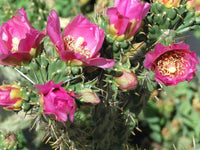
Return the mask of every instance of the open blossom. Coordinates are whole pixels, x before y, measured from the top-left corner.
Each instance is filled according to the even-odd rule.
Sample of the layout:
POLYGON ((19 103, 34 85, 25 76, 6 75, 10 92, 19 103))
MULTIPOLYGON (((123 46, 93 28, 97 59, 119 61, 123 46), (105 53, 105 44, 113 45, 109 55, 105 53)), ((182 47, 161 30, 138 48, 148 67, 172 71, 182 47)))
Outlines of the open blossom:
POLYGON ((2 107, 6 110, 17 110, 21 109, 22 101, 22 92, 20 87, 16 85, 3 85, 1 86, 0 87, 0 106, 2 107))
POLYGON ((104 39, 105 35, 104 34, 104 30, 100 29, 99 30, 99 26, 93 23, 89 22, 87 18, 82 16, 81 14, 77 16, 68 24, 64 30, 63 35, 61 33, 60 24, 58 16, 55 10, 52 10, 48 18, 47 23, 47 32, 51 40, 54 44, 55 45, 61 59, 66 62, 70 62, 74 64, 76 64, 88 66, 96 66, 102 68, 109 68, 114 66, 114 60, 110 59, 106 59, 101 57, 100 56, 99 50, 101 49, 104 39))
POLYGON ((158 2, 163 4, 166 5, 164 6, 168 8, 175 7, 179 7, 181 0, 158 0, 158 2))
POLYGON ((133 90, 137 87, 138 83, 138 79, 134 72, 130 70, 126 69, 119 69, 122 71, 122 75, 118 77, 115 77, 114 79, 115 83, 119 86, 120 89, 125 90, 133 90))
POLYGON ((36 84, 35 87, 39 92, 40 95, 39 102, 42 107, 44 115, 45 114, 51 115, 49 116, 54 119, 63 122, 67 121, 69 114, 69 118, 72 122, 74 119, 74 115, 76 108, 74 97, 79 97, 72 92, 69 92, 65 90, 65 89, 61 87, 62 82, 58 84, 54 83, 52 80, 45 84, 36 84))
POLYGON ((187 80, 188 82, 192 80, 192 79, 195 75, 195 71, 197 70, 196 66, 199 62, 199 61, 196 56, 196 53, 189 50, 189 45, 185 44, 184 45, 182 41, 181 43, 172 44, 169 46, 163 46, 163 45, 159 43, 155 46, 155 50, 148 53, 147 52, 146 58, 144 62, 144 67, 153 71, 155 71, 155 79, 156 81, 164 84, 170 86, 178 84, 180 82, 187 80))
POLYGON ((114 5, 114 7, 110 8, 107 10, 107 14, 109 18, 109 22, 108 33, 112 35, 116 40, 121 41, 126 39, 130 39, 138 30, 141 24, 142 20, 147 14, 149 10, 151 5, 148 3, 141 3, 140 0, 115 0, 114 5))
POLYGON ((38 52, 40 46, 40 42, 45 35, 45 31, 41 32, 32 27, 29 21, 28 20, 26 13, 23 8, 18 10, 18 14, 14 15, 7 23, 3 23, 3 24, 0 28, 0 64, 7 65, 21 65, 22 63, 23 62, 30 61, 32 57, 34 57, 38 52))

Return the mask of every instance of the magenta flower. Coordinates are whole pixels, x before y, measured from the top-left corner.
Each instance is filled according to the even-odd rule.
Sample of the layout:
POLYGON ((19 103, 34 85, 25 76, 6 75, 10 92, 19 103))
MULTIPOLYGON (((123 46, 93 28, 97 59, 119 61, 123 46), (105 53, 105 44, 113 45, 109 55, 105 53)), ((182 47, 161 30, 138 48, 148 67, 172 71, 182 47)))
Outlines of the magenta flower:
POLYGON ((0 106, 4 108, 6 110, 19 110, 21 109, 22 101, 22 92, 20 87, 16 85, 3 85, 1 86, 0 87, 0 106))
POLYGON ((74 119, 74 114, 76 109, 76 105, 74 99, 72 98, 77 97, 79 97, 72 92, 69 92, 65 90, 65 89, 61 87, 62 82, 58 84, 55 84, 52 80, 45 84, 39 84, 35 85, 35 87, 39 92, 40 95, 39 102, 42 107, 44 115, 45 114, 51 115, 49 116, 54 119, 63 122, 67 121, 69 115, 70 120, 73 121, 74 119))
POLYGON ((153 71, 155 71, 155 79, 156 81, 164 84, 170 86, 178 84, 180 82, 187 80, 188 82, 192 80, 192 79, 195 75, 195 71, 197 70, 196 66, 199 62, 199 61, 196 56, 196 53, 189 50, 189 45, 185 44, 183 42, 179 43, 173 44, 169 46, 164 46, 160 43, 156 44, 155 49, 155 50, 148 53, 147 52, 146 58, 144 62, 144 67, 153 71))
POLYGON ((7 23, 3 23, 3 24, 0 28, 0 64, 7 65, 21 65, 22 63, 23 62, 30 61, 32 57, 33 57, 38 54, 38 50, 40 46, 40 42, 45 35, 45 31, 40 32, 40 31, 33 28, 28 20, 26 13, 23 8, 18 10, 19 14, 14 15, 7 23))
POLYGON ((52 10, 48 18, 47 23, 47 32, 51 40, 54 44, 59 54, 61 59, 66 62, 66 61, 77 64, 82 65, 82 64, 86 66, 96 66, 102 68, 109 68, 114 66, 114 60, 110 59, 106 59, 101 57, 99 51, 102 46, 104 39, 105 35, 104 34, 104 30, 100 29, 98 25, 89 22, 87 18, 83 17, 82 16, 81 14, 74 18, 71 23, 70 22, 64 30, 63 35, 61 33, 60 24, 58 16, 55 10, 52 10))
POLYGON ((122 75, 118 77, 115 77, 114 79, 115 83, 119 86, 120 89, 125 90, 133 90, 137 87, 138 83, 138 79, 134 72, 128 69, 122 69, 124 68, 120 69, 121 72, 122 70, 122 75))
POLYGON ((110 8, 107 10, 107 14, 109 18, 109 23, 108 32, 115 38, 120 41, 127 39, 130 39, 136 33, 140 26, 143 18, 146 16, 149 10, 151 5, 148 3, 141 3, 140 0, 115 0, 114 5, 114 7, 110 8))

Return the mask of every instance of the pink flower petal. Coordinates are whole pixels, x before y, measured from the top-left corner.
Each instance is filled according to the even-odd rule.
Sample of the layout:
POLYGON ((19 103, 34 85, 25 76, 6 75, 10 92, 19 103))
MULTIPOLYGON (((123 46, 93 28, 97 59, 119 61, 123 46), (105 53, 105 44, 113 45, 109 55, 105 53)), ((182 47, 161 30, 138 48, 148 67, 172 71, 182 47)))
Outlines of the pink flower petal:
POLYGON ((47 24, 47 33, 49 36, 51 40, 55 45, 58 49, 59 50, 64 50, 64 44, 62 38, 61 32, 60 23, 57 12, 54 10, 53 9, 50 13, 49 17, 48 15, 47 24))
POLYGON ((88 63, 87 62, 86 66, 96 66, 104 69, 113 67, 115 65, 115 61, 111 59, 107 59, 100 57, 98 58, 90 59, 88 63))

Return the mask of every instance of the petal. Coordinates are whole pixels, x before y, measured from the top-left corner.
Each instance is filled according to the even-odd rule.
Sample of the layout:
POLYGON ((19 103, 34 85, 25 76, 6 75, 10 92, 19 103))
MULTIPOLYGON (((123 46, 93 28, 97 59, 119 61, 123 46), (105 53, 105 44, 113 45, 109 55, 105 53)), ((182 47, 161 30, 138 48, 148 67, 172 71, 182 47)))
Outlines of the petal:
POLYGON ((127 27, 130 20, 126 16, 120 15, 117 9, 115 8, 110 8, 107 10, 107 14, 109 18, 109 22, 111 22, 108 24, 114 24, 116 29, 118 31, 117 35, 118 34, 119 36, 125 33, 127 27))
POLYGON ((64 51, 60 51, 59 54, 59 55, 62 61, 67 62, 67 61, 75 59, 82 60, 82 56, 79 54, 72 51, 66 50, 62 50, 64 51))
POLYGON ((57 12, 54 10, 53 9, 50 13, 49 17, 48 15, 47 24, 47 33, 49 36, 52 42, 55 44, 59 51, 62 50, 64 50, 64 43, 63 43, 61 31, 59 18, 57 12))
POLYGON ((89 60, 89 62, 85 65, 88 66, 94 66, 99 67, 104 69, 113 67, 115 65, 115 61, 112 59, 107 59, 100 57, 98 58, 94 58, 89 60))
POLYGON ((73 37, 76 41, 79 37, 83 37, 86 45, 85 46, 90 50, 91 56, 94 56, 100 49, 103 43, 105 35, 104 34, 104 30, 100 29, 99 30, 99 26, 93 23, 89 22, 89 21, 86 17, 82 17, 81 13, 80 15, 76 16, 67 26, 64 31, 63 36, 64 37, 69 35, 73 37))
POLYGON ((95 37, 93 40, 93 42, 91 38, 90 45, 92 41, 93 44, 97 43, 95 44, 97 45, 91 45, 90 53, 91 55, 91 57, 93 57, 98 53, 102 46, 104 41, 105 36, 104 31, 105 30, 99 29, 97 28, 95 33, 95 37), (94 40, 96 41, 95 43, 94 40))
POLYGON ((48 93, 51 89, 59 88, 62 84, 64 82, 61 82, 57 84, 52 80, 50 80, 50 81, 44 84, 36 84, 35 87, 39 92, 40 93, 44 94, 48 93))
POLYGON ((3 23, 3 29, 4 27, 7 31, 7 32, 11 34, 12 38, 17 37, 19 39, 21 39, 25 37, 25 34, 29 32, 31 30, 29 29, 34 29, 31 25, 29 21, 28 20, 26 13, 23 8, 21 9, 20 9, 17 11, 21 14, 17 14, 12 17, 12 19, 8 20, 8 22, 7 23, 3 23))
POLYGON ((89 23, 89 20, 85 17, 82 16, 82 14, 80 14, 74 18, 67 26, 64 30, 63 34, 63 38, 64 37, 70 34, 71 35, 74 37, 74 35, 76 35, 76 31, 74 29, 78 28, 77 27, 77 26, 84 25, 89 23), (74 33, 75 31, 75 34, 74 33))
POLYGON ((121 15, 128 17, 130 20, 134 19, 141 20, 146 16, 150 8, 150 4, 146 3, 141 4, 140 0, 119 0, 115 2, 115 7, 117 7, 117 9, 121 15))
POLYGON ((40 31, 36 30, 31 30, 30 33, 27 33, 25 38, 20 40, 20 42, 18 48, 18 52, 27 52, 29 53, 31 49, 32 47, 33 49, 33 45, 34 45, 37 38, 40 34, 40 31))
POLYGON ((74 116, 76 109, 76 105, 74 105, 70 113, 69 114, 70 121, 73 122, 74 118, 74 116))
POLYGON ((40 33, 37 37, 33 46, 34 47, 38 48, 42 39, 47 35, 47 30, 46 29, 41 32, 40 33))
POLYGON ((17 53, 7 54, 2 54, 0 57, 0 64, 5 65, 21 65, 22 62, 26 61, 30 61, 31 59, 31 55, 29 53, 25 52, 15 52, 17 53))

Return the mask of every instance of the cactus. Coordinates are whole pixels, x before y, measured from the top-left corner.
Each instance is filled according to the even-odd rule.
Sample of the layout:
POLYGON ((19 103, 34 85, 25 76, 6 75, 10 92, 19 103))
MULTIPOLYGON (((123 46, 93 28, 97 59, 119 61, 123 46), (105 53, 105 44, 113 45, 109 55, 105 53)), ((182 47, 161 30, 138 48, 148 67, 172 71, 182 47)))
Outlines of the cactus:
POLYGON ((154 42, 158 43, 162 43, 166 45, 168 45, 172 43, 172 39, 176 36, 187 32, 191 30, 195 30, 199 25, 199 20, 196 16, 195 18, 195 14, 194 10, 188 10, 185 5, 181 5, 178 8, 174 7, 170 8, 166 8, 163 4, 156 2, 151 4, 151 13, 148 17, 147 15, 148 34, 148 38, 147 42, 150 43, 154 43, 154 42))

